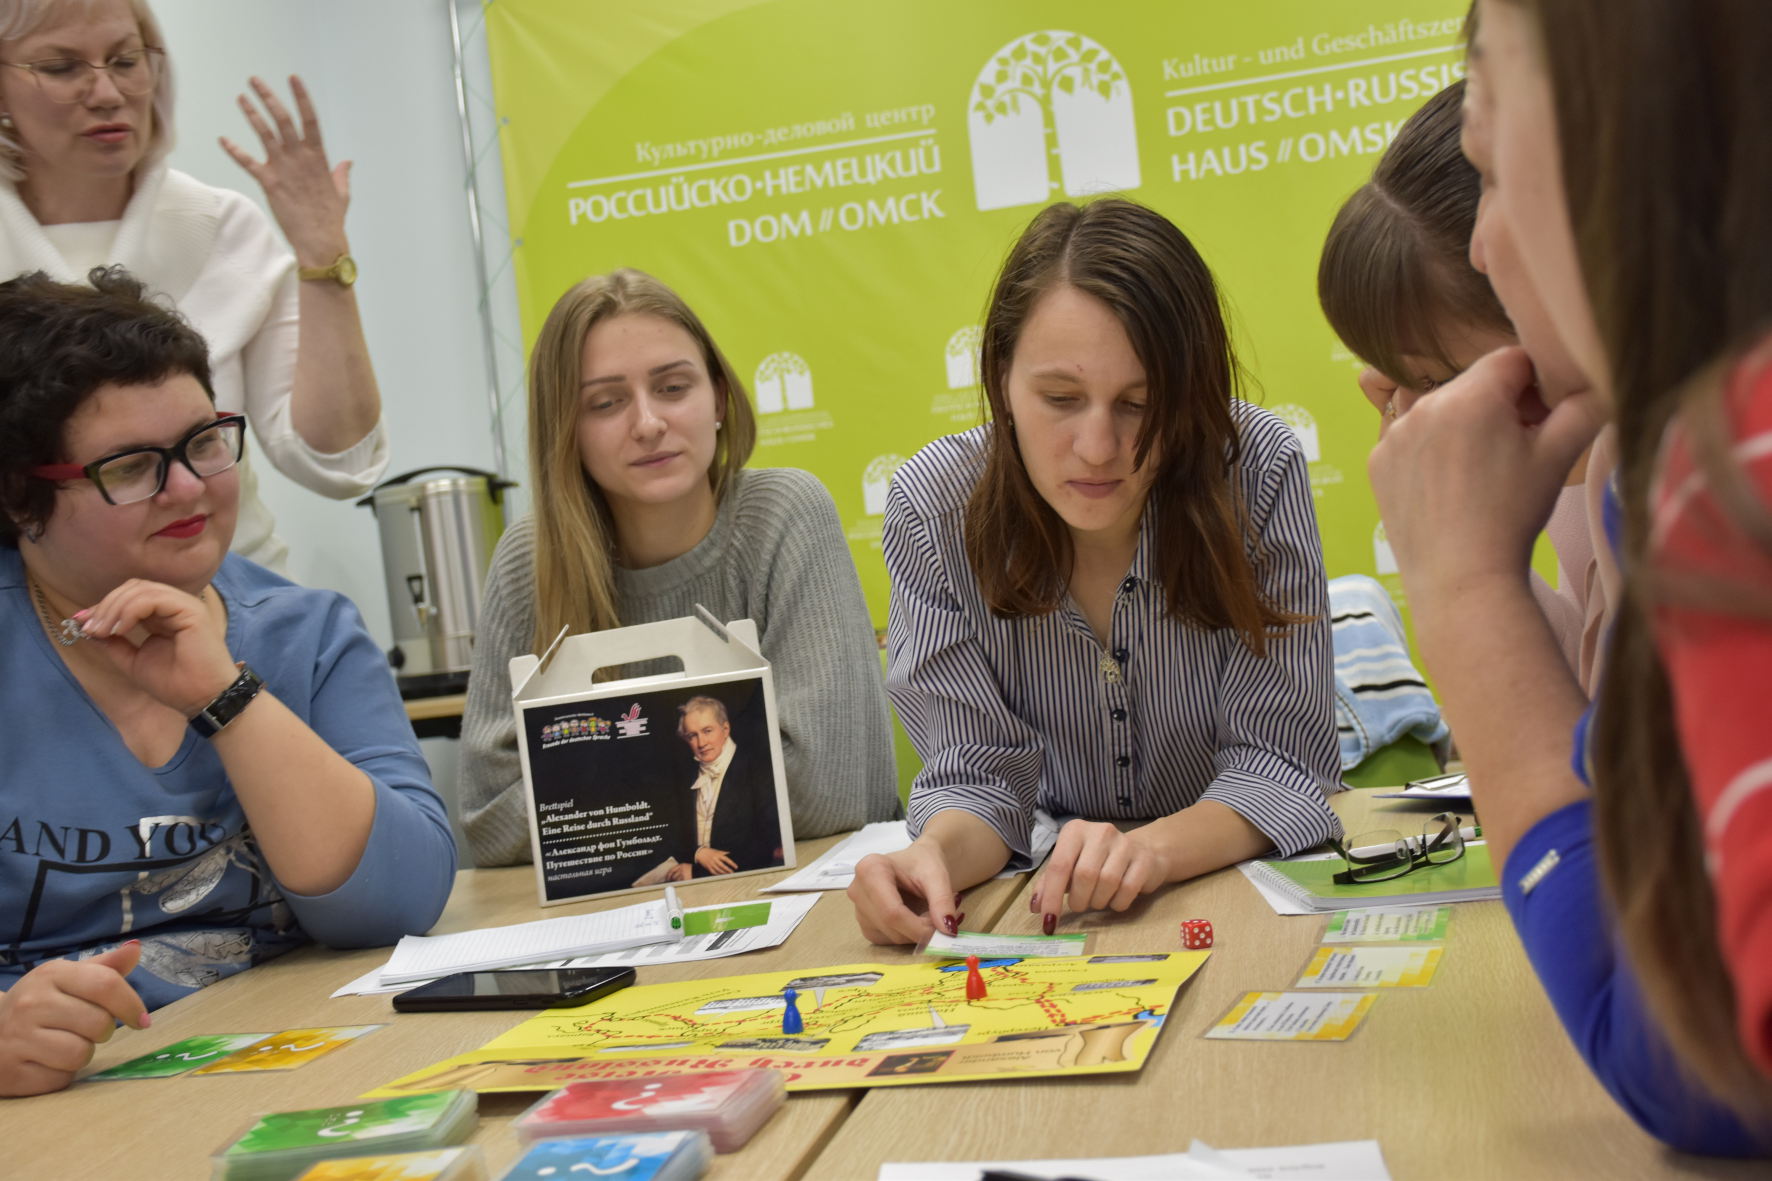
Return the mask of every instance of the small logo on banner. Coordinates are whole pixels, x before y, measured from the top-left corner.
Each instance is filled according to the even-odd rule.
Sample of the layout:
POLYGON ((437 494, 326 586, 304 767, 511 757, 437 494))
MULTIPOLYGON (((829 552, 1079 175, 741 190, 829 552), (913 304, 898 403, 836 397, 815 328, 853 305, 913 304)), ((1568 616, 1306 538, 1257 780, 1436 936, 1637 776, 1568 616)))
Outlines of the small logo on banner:
POLYGON ((768 414, 791 410, 810 409, 814 406, 812 376, 807 362, 795 353, 784 351, 771 354, 761 361, 754 375, 753 386, 758 412, 768 414))
POLYGON ((1050 30, 1026 34, 1004 46, 983 66, 970 92, 968 123, 977 207, 983 210, 1049 202, 1060 185, 1067 197, 1138 188, 1141 179, 1130 85, 1118 61, 1098 43, 1078 33, 1050 30))
POLYGON ((948 339, 945 350, 946 382, 949 389, 969 389, 977 385, 979 357, 982 335, 981 326, 974 324, 960 328, 948 339))
POLYGON ((903 457, 895 454, 875 456, 867 465, 862 475, 862 485, 865 513, 871 516, 884 515, 891 477, 907 460, 903 457))
POLYGON ((1385 524, 1381 521, 1374 527, 1373 540, 1374 561, 1377 573, 1381 575, 1396 575, 1400 571, 1393 551, 1388 539, 1385 524))
POLYGON ((632 704, 629 710, 616 720, 615 724, 618 739, 623 739, 647 736, 649 720, 640 711, 640 706, 637 702, 632 704))
POLYGON ((1282 404, 1271 407, 1272 412, 1283 420, 1292 430, 1298 439, 1307 462, 1314 463, 1321 461, 1321 450, 1316 419, 1304 407, 1294 404, 1282 404))

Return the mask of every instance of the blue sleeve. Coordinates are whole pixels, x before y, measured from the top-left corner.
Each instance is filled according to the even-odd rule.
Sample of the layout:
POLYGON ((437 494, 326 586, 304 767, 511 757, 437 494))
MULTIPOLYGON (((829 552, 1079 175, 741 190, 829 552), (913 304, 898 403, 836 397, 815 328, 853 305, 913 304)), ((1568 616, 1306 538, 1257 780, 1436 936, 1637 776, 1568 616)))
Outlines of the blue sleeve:
POLYGON ((1504 900, 1539 979, 1573 1043, 1602 1085, 1645 1131, 1677 1150, 1704 1155, 1754 1157, 1772 1152, 1772 1127, 1754 1131, 1683 1072, 1653 1025, 1613 935, 1592 846, 1591 802, 1583 801, 1551 813, 1530 830, 1509 856, 1503 879, 1504 900))
POLYGON ((286 702, 322 739, 371 779, 377 803, 370 835, 357 867, 343 884, 324 895, 300 895, 283 887, 285 896, 305 932, 323 944, 339 948, 385 945, 428 929, 442 912, 453 884, 457 854, 444 806, 436 793, 386 660, 367 633, 354 606, 341 596, 334 598, 322 628, 308 702, 286 702))

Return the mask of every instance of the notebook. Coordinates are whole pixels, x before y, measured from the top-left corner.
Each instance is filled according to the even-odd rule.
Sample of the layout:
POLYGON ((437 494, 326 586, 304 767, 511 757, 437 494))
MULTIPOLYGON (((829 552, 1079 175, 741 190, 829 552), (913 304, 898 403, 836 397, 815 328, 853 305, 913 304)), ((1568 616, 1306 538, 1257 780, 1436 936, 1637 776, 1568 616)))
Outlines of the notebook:
POLYGON ((1485 841, 1467 842, 1464 856, 1454 862, 1424 867, 1389 881, 1346 886, 1333 882, 1333 875, 1345 868, 1343 861, 1335 855, 1299 860, 1259 859, 1249 865, 1250 876, 1312 910, 1324 912, 1397 903, 1424 904, 1501 898, 1500 885, 1485 841))

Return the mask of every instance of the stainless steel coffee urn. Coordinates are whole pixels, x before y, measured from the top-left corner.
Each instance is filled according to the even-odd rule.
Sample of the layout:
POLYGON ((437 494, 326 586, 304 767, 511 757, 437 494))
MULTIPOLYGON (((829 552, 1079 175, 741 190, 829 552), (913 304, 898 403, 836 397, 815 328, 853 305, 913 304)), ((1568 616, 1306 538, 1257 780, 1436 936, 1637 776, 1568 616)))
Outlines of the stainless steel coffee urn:
POLYGON ((388 655, 405 696, 460 692, 465 687, 478 622, 483 584, 492 554, 505 525, 501 493, 513 483, 479 469, 451 466, 419 469, 386 480, 357 504, 372 506, 379 529, 394 644, 388 655), (438 471, 458 474, 420 479, 438 471))

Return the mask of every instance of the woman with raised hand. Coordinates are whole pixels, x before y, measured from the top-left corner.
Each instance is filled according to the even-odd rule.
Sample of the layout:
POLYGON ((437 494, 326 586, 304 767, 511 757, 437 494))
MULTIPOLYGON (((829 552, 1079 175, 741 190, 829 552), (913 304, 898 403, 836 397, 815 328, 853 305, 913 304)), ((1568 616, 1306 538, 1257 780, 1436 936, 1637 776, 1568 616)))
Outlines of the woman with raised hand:
POLYGON ((989 304, 981 349, 982 382, 992 421, 929 445, 896 473, 888 500, 883 551, 892 577, 888 688, 924 763, 909 801, 914 843, 903 852, 865 857, 849 890, 863 934, 877 943, 907 943, 959 924, 956 892, 1031 858, 1037 812, 1068 820, 1031 898, 1049 934, 1062 910, 1123 909, 1154 889, 1276 849, 1294 854, 1341 832, 1326 796, 1339 787, 1326 585, 1304 454, 1280 419, 1236 398, 1238 371, 1212 275, 1184 234, 1157 213, 1125 200, 1107 199, 1041 211, 1010 252, 989 304))
MULTIPOLYGON (((345 231, 349 163, 329 167, 312 104, 300 80, 290 79, 300 125, 262 80, 251 80, 263 112, 242 95, 239 104, 264 147, 261 161, 225 139, 222 146, 261 185, 278 227, 243 195, 204 184, 164 164, 173 137, 173 68, 164 38, 146 0, 0 0, 0 278, 38 269, 63 282, 80 282, 95 266, 121 264, 151 289, 168 296, 208 342, 219 408, 245 414, 258 445, 277 470, 310 490, 335 499, 355 498, 373 486, 389 462, 380 400, 352 286, 357 275, 345 231)), ((245 461, 235 552, 280 571, 288 553, 245 461)))
POLYGON ((206 349, 198 334, 119 270, 64 285, 39 273, 0 283, 0 652, 0 709, 7 735, 0 776, 0 907, 5 926, 0 968, 0 1095, 33 1094, 65 1086, 118 1021, 146 1027, 149 1011, 313 939, 341 948, 385 944, 426 929, 441 912, 453 882, 455 847, 384 657, 343 595, 299 587, 227 551, 238 510, 242 417, 216 410, 206 349))
MULTIPOLYGON (((794 833, 804 839, 846 830, 899 813, 889 719, 874 635, 856 572, 830 495, 812 474, 794 469, 748 469, 756 425, 743 385, 699 318, 675 292, 642 271, 622 269, 584 280, 565 293, 550 312, 532 352, 529 388, 530 463, 536 491, 533 515, 515 523, 500 540, 488 576, 463 722, 460 796, 470 847, 481 866, 527 862, 533 853, 508 672, 511 657, 545 650, 563 626, 576 633, 689 616, 701 605, 721 620, 753 619, 771 667, 794 833)), ((709 847, 693 857, 705 871, 731 862, 709 847)))
POLYGON ((1687 1152, 1772 1155, 1772 733, 1772 203, 1772 155, 1765 150, 1772 99, 1772 7, 1733 0, 1478 0, 1464 141, 1485 185, 1485 202, 1519 247, 1532 283, 1592 389, 1560 400, 1547 396, 1524 352, 1506 349, 1485 358, 1394 424, 1372 455, 1371 472, 1407 588, 1421 651, 1459 739, 1509 910, 1540 979, 1577 1048, 1612 1095, 1648 1132, 1687 1152), (1607 519, 1626 582, 1596 703, 1590 708, 1525 587, 1527 556, 1571 463, 1605 422, 1615 423, 1620 462, 1607 519))

